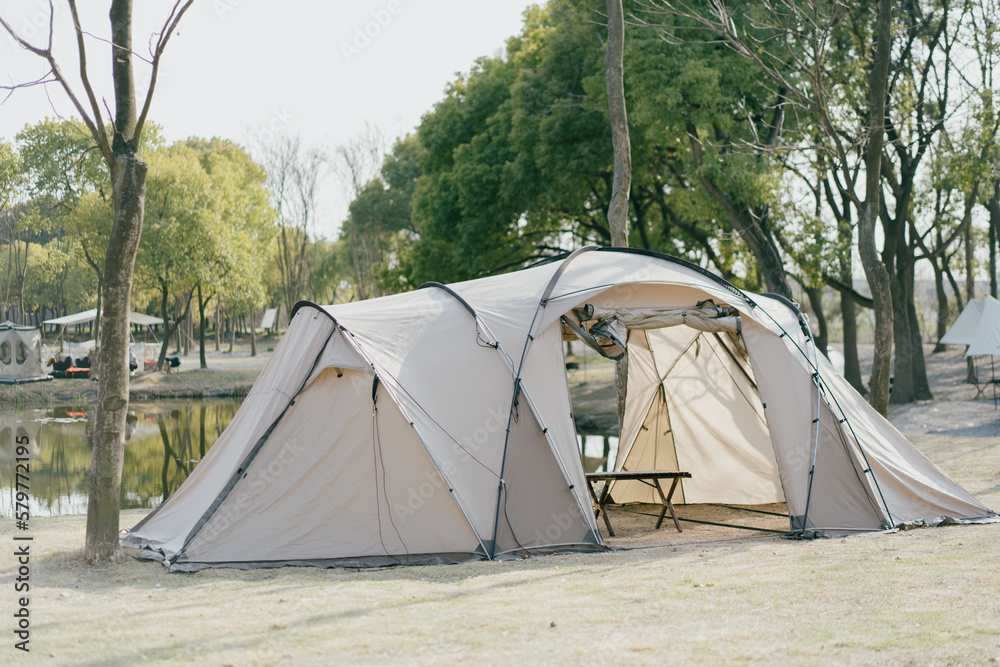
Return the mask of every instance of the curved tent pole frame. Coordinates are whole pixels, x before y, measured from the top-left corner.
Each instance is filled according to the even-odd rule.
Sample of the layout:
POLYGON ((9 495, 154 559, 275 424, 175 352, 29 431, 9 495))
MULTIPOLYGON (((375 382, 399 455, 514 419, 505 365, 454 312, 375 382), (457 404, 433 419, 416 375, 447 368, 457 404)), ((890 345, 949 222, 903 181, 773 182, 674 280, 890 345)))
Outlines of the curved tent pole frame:
MULTIPOLYGON (((795 347, 813 370, 813 378, 818 394, 821 390, 832 402, 840 413, 838 424, 846 424, 866 466, 862 473, 871 478, 888 519, 889 527, 894 524, 892 515, 870 463, 859 438, 853 428, 837 398, 830 389, 820 373, 818 365, 818 356, 815 360, 810 360, 807 354, 776 319, 765 309, 760 309, 782 332, 795 347)), ((815 345, 812 334, 803 317, 801 312, 794 303, 785 297, 773 294, 763 295, 775 298, 788 307, 797 317, 806 339, 815 345)), ((807 511, 811 494, 812 472, 810 472, 810 479, 809 490, 807 494, 807 511)), ((799 534, 804 536, 805 528, 805 516, 799 534)))
MULTIPOLYGON (((522 383, 521 391, 527 400, 531 410, 541 428, 566 482, 570 490, 574 490, 574 496, 582 511, 587 512, 584 500, 580 497, 570 476, 567 466, 552 437, 550 430, 547 426, 533 398, 527 389, 522 383)), ((470 313, 479 327, 480 325, 493 342, 486 345, 494 348, 506 362, 507 366, 515 380, 515 387, 518 375, 512 359, 502 347, 499 340, 493 333, 489 326, 459 294, 449 287, 440 283, 430 282, 421 285, 418 289, 433 288, 442 289, 459 301, 470 313)), ((500 477, 502 486, 502 470, 500 477)), ((509 421, 508 423, 508 438, 509 436, 509 421)), ((496 540, 494 535, 494 550, 496 540)), ((505 452, 507 442, 505 438, 505 452)))
POLYGON ((310 305, 329 317, 332 323, 330 331, 316 355, 309 369, 302 378, 299 385, 282 410, 246 455, 211 505, 203 514, 189 532, 180 548, 171 559, 164 558, 164 565, 169 566, 172 560, 175 564, 183 557, 188 547, 194 539, 213 517, 218 510, 231 494, 261 451, 275 429, 306 385, 328 344, 339 326, 338 322, 321 308, 311 303, 300 302, 294 307, 293 314, 303 305, 310 305))
MULTIPOLYGON (((375 377, 389 394, 396 406, 414 431, 416 437, 423 447, 429 459, 441 478, 446 484, 449 491, 466 520, 484 553, 490 554, 458 495, 454 491, 454 486, 446 476, 444 471, 421 438, 414 425, 414 420, 404 409, 398 396, 391 385, 381 380, 377 365, 381 366, 363 347, 353 334, 341 325, 338 325, 341 330, 346 333, 351 343, 359 353, 363 356, 370 366, 375 377)), ((382 374, 392 379, 395 384, 399 385, 399 381, 383 367, 382 374)), ((427 411, 414 400, 415 404, 427 415, 427 411)))
POLYGON ((514 378, 514 384, 505 436, 497 498, 493 537, 493 551, 490 557, 495 557, 497 545, 502 496, 506 493, 505 488, 504 476, 510 434, 517 398, 521 391, 521 374, 530 344, 534 341, 533 330, 540 313, 544 308, 548 299, 559 279, 573 259, 586 252, 599 249, 595 246, 584 246, 567 255, 562 261, 559 267, 551 277, 540 299, 528 328, 522 354, 514 378))
MULTIPOLYGON (((651 250, 628 248, 588 247, 598 252, 611 252, 633 254, 653 258, 683 267, 695 272, 713 281, 740 298, 753 309, 760 309, 792 344, 813 371, 813 377, 818 393, 821 389, 828 398, 828 404, 835 405, 840 415, 837 425, 846 424, 866 466, 863 473, 870 478, 881 501, 881 505, 887 516, 889 525, 893 524, 892 515, 863 446, 838 399, 832 392, 820 373, 818 366, 798 344, 787 331, 767 310, 762 308, 744 292, 721 277, 698 265, 681 258, 651 250)), ((784 296, 771 293, 762 295, 778 300, 789 308, 797 317, 807 339, 812 341, 812 334, 802 317, 802 313, 796 304, 784 296)), ((556 261, 564 262, 555 276, 559 276, 567 263, 584 248, 571 253, 563 253, 532 264, 529 268, 543 266, 556 261)))

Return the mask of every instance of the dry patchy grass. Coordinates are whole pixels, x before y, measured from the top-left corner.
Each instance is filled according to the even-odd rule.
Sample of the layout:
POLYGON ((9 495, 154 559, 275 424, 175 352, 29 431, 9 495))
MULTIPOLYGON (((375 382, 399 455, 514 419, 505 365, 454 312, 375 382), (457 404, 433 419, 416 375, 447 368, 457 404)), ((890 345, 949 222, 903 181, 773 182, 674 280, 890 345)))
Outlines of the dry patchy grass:
MULTIPOLYGON (((541 557, 520 561, 356 571, 297 568, 249 571, 213 570, 190 574, 168 574, 157 564, 127 559, 97 571, 84 566, 73 548, 83 543, 84 517, 33 519, 32 660, 56 664, 178 664, 197 660, 213 664, 531 663, 556 664, 602 661, 611 663, 794 664, 992 664, 1000 661, 1000 585, 996 554, 1000 525, 943 527, 838 540, 792 541, 779 536, 688 523, 680 536, 669 525, 653 532, 653 518, 618 511, 611 515, 620 536, 609 543, 619 549, 600 554, 541 557)), ((988 439, 923 436, 915 440, 942 467, 991 506, 1000 506, 1000 446, 988 439)), ((3 560, 4 615, 13 608, 10 558, 3 560)), ((687 507, 679 513, 688 517, 725 510, 687 507)), ((133 525, 143 513, 127 513, 122 525, 133 525)))

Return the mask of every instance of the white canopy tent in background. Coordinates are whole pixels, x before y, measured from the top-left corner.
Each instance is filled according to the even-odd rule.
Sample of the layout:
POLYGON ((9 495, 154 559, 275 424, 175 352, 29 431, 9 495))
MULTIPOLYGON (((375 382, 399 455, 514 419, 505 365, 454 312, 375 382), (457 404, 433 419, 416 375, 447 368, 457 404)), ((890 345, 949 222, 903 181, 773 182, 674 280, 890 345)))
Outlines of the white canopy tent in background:
POLYGON ((265 310, 260 323, 260 328, 268 330, 275 326, 277 308, 269 308, 265 310))
POLYGON ((975 339, 984 306, 984 299, 975 299, 968 302, 964 309, 939 342, 948 345, 971 345, 975 339))
POLYGON ((975 334, 966 353, 967 356, 1000 356, 1000 301, 988 295, 982 302, 981 313, 976 327, 975 334))
MULTIPOLYGON (((98 309, 90 309, 82 312, 42 321, 46 325, 59 325, 60 338, 59 342, 60 354, 64 346, 63 340, 66 326, 70 326, 90 323, 97 318, 98 309)), ((144 327, 148 331, 149 327, 163 325, 163 320, 157 317, 130 311, 130 325, 144 327)), ((146 358, 146 343, 133 341, 130 346, 131 352, 137 359, 142 360, 146 358)), ((94 348, 94 340, 87 345, 77 345, 76 348, 83 347, 85 354, 94 348)), ((71 344, 71 356, 76 357, 81 355, 72 353, 73 347, 71 344)))
POLYGON ((962 345, 968 346, 965 355, 973 360, 978 356, 991 356, 991 380, 982 382, 977 381, 978 398, 989 385, 994 387, 993 399, 996 406, 998 397, 996 392, 995 357, 1000 356, 1000 301, 990 296, 984 298, 970 301, 959 316, 939 342, 943 344, 962 345))
MULTIPOLYGON (((43 320, 43 324, 68 326, 88 323, 96 319, 97 315, 97 309, 91 309, 86 311, 47 320, 43 320)), ((130 312, 130 324, 145 327, 164 324, 161 318, 135 312, 130 312)))
MULTIPOLYGON (((452 562, 604 548, 586 486, 565 367, 564 337, 577 336, 606 353, 630 355, 625 421, 617 469, 676 468, 693 473, 679 489, 685 502, 787 503, 791 533, 803 536, 835 536, 897 527, 996 520, 996 515, 942 472, 869 405, 818 351, 797 306, 777 296, 749 294, 690 262, 647 251, 587 247, 521 271, 450 285, 429 283, 412 292, 332 306, 299 303, 286 332, 231 424, 180 488, 122 539, 176 571, 210 567, 349 566, 452 562)), ((642 489, 626 481, 611 488, 615 501, 647 500, 642 489)))

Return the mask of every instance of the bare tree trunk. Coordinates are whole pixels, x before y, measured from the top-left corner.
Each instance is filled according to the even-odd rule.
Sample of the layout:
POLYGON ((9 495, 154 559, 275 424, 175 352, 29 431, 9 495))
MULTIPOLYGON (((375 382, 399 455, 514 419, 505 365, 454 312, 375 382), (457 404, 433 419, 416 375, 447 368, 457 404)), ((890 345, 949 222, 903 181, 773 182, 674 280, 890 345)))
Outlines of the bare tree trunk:
POLYGON ((939 265, 937 259, 931 257, 931 262, 934 273, 935 287, 937 302, 937 319, 936 326, 937 342, 932 353, 938 353, 946 350, 946 346, 939 341, 944 336, 947 331, 948 325, 949 307, 946 290, 944 284, 944 274, 943 270, 939 265))
POLYGON ((894 378, 890 401, 895 404, 909 403, 918 400, 929 400, 933 398, 929 386, 923 352, 921 334, 916 316, 914 286, 914 272, 912 254, 898 253, 895 278, 891 284, 893 308, 894 344, 894 378))
POLYGON ((943 272, 947 278, 952 289, 956 301, 958 312, 964 311, 964 305, 962 293, 950 267, 950 256, 945 253, 942 257, 942 268, 943 272))
POLYGON ((990 293, 992 297, 997 298, 998 293, 997 276, 997 234, 1000 227, 1000 179, 997 179, 994 183, 993 193, 986 205, 990 217, 989 226, 989 265, 990 293))
POLYGON ((256 330, 255 309, 252 309, 250 313, 250 327, 251 349, 251 357, 257 357, 256 330))
POLYGON ((863 396, 868 393, 864 385, 861 374, 859 358, 857 348, 857 329, 856 306, 853 299, 841 293, 841 313, 843 325, 843 343, 845 363, 844 371, 846 380, 863 396))
POLYGON ((220 303, 217 298, 216 303, 214 322, 215 334, 215 351, 218 352, 221 348, 221 341, 222 323, 220 303))
POLYGON ((975 297, 974 251, 972 243, 972 233, 971 218, 973 205, 978 195, 978 188, 979 184, 978 181, 974 184, 971 194, 967 195, 962 222, 963 228, 963 236, 965 255, 966 289, 966 298, 967 302, 971 302, 975 297))
POLYGON ((232 353, 234 349, 236 333, 235 320, 235 315, 227 318, 227 323, 229 327, 230 339, 229 347, 228 352, 232 353))
POLYGON ((805 289, 812 310, 815 317, 818 331, 814 338, 816 346, 823 355, 828 355, 828 330, 825 316, 822 305, 822 287, 810 287, 805 289))
MULTIPOLYGON (((606 83, 614 154, 614 168, 611 198, 608 213, 609 228, 613 247, 628 247, 628 227, 627 220, 631 179, 631 154, 623 76, 624 32, 624 20, 621 0, 606 0, 608 33, 605 62, 606 83)), ((628 365, 627 354, 616 363, 615 380, 618 406, 619 434, 623 425, 626 400, 628 365)))
MULTIPOLYGON (((197 294, 199 310, 199 355, 200 369, 207 369, 207 363, 205 345, 205 333, 206 325, 205 308, 206 302, 203 298, 201 283, 197 287, 197 294)), ((204 418, 204 414, 202 411, 202 421, 204 418)))
MULTIPOLYGON (((89 492, 85 554, 88 561, 94 562, 109 559, 117 551, 120 507, 120 487, 124 450, 125 429, 129 395, 128 355, 130 302, 135 259, 141 234, 144 209, 147 165, 131 154, 120 154, 116 152, 116 162, 112 170, 114 212, 112 232, 105 258, 103 301, 104 308, 98 359, 98 395, 89 479, 89 492)), ((121 44, 118 31, 112 30, 116 44, 121 44)), ((116 2, 112 8, 113 26, 116 7, 122 3, 116 2)), ((131 3, 127 14, 131 17, 131 3)))
POLYGON ((875 320, 875 347, 871 379, 869 385, 871 390, 870 403, 884 417, 888 412, 890 361, 893 338, 893 311, 888 272, 876 249, 875 229, 880 205, 880 172, 885 130, 884 114, 888 71, 891 54, 891 24, 892 0, 879 0, 877 26, 876 53, 869 78, 868 139, 865 156, 866 176, 865 200, 859 216, 859 252, 873 297, 875 320))

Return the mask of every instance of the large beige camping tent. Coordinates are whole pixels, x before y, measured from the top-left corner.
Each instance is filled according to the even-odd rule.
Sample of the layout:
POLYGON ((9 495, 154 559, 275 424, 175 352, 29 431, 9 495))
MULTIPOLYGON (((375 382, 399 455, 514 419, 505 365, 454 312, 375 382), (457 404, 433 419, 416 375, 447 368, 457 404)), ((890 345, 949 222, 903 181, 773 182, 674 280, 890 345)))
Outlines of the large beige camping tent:
MULTIPOLYGON (((604 547, 585 484, 565 369, 563 336, 577 336, 612 355, 626 346, 630 356, 626 421, 618 468, 682 468, 694 476, 681 484, 685 502, 788 503, 791 530, 800 535, 839 535, 906 525, 985 520, 995 515, 926 459, 850 387, 817 351, 795 306, 778 298, 747 294, 695 265, 659 254, 588 247, 523 271, 446 286, 434 283, 412 292, 335 306, 299 305, 282 340, 230 426, 177 492, 127 534, 123 542, 179 571, 215 566, 338 565, 445 562, 604 547)), ((612 492, 617 501, 642 500, 642 493, 623 484, 612 492)))
POLYGON ((44 370, 41 363, 41 335, 38 327, 18 326, 8 321, 0 324, 0 384, 15 384, 53 379, 44 370))

